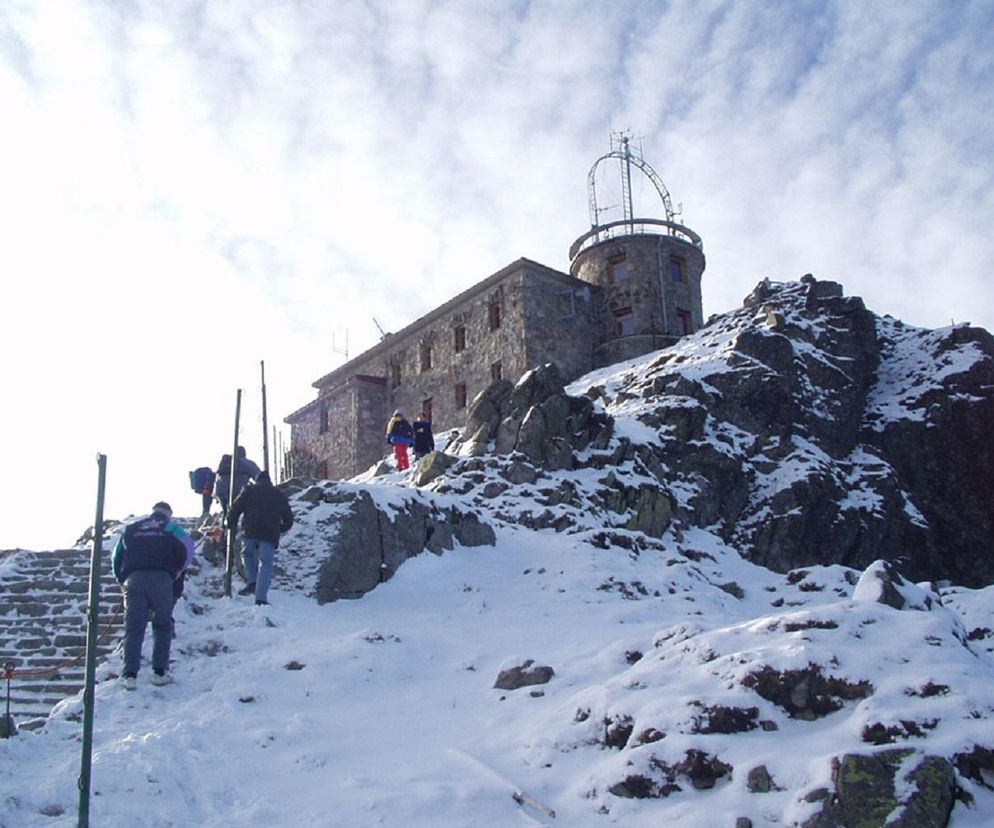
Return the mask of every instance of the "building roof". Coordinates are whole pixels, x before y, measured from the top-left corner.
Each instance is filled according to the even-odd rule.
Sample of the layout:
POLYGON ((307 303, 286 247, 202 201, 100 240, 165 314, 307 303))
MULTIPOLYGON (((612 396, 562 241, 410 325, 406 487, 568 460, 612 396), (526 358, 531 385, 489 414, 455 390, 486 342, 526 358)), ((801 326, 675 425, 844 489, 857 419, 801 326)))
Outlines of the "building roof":
MULTIPOLYGON (((358 373, 363 364, 370 359, 394 347, 397 341, 444 317, 458 306, 480 294, 485 293, 516 273, 525 271, 575 287, 590 287, 587 283, 570 275, 522 257, 467 289, 397 332, 386 336, 383 340, 346 363, 315 381, 312 386, 322 390, 339 383, 354 373, 358 373)), ((289 416, 294 417, 299 411, 289 416)))

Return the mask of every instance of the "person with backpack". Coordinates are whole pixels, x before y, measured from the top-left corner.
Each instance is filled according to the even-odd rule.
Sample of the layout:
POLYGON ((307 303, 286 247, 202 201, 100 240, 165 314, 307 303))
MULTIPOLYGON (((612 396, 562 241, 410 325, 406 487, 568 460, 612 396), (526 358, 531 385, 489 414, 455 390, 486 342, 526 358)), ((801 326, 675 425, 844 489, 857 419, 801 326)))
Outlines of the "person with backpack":
POLYGON ((409 468, 408 448, 414 443, 414 432, 410 423, 404 416, 402 411, 398 409, 394 413, 388 423, 386 431, 386 439, 388 443, 393 445, 398 470, 403 471, 409 468))
POLYGON ((223 515, 227 516, 229 503, 236 498, 250 480, 254 480, 261 470, 256 463, 247 458, 244 447, 238 446, 236 450, 236 460, 234 464, 234 475, 232 475, 232 458, 230 454, 223 454, 217 470, 215 492, 221 506, 223 515))
POLYGON ((415 460, 418 460, 435 450, 431 421, 423 411, 415 420, 413 424, 413 444, 415 460))
POLYGON ((216 476, 214 471, 209 467, 200 467, 190 473, 191 488, 202 496, 202 507, 201 520, 204 520, 209 514, 211 506, 216 476))
POLYGON ((279 543, 280 536, 291 528, 294 518, 288 499, 284 493, 273 485, 267 471, 260 471, 256 477, 253 485, 246 486, 232 503, 228 515, 229 526, 236 526, 241 517, 243 542, 242 555, 247 585, 239 591, 240 596, 254 594, 256 605, 268 605, 268 592, 272 578, 274 557, 279 543))
POLYGON ((172 619, 174 581, 193 558, 193 541, 172 518, 172 510, 168 503, 159 500, 154 506, 151 514, 130 523, 123 531, 112 554, 112 566, 115 577, 122 586, 125 604, 124 685, 127 690, 134 690, 140 666, 142 648, 150 611, 152 615, 153 643, 152 663, 154 675, 151 683, 164 686, 172 681, 168 671, 171 642, 173 634, 172 619))

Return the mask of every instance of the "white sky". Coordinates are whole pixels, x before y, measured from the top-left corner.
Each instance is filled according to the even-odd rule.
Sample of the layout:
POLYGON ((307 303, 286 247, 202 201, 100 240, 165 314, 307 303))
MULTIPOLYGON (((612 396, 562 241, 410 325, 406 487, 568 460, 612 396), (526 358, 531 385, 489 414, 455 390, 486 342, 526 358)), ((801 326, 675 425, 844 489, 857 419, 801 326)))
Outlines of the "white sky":
POLYGON ((66 546, 93 520, 97 452, 108 454, 107 516, 143 512, 161 497, 191 515, 200 507, 185 473, 231 449, 236 388, 246 388, 242 443, 261 460, 259 361, 265 359, 271 424, 314 397, 311 381, 340 364, 346 330, 352 356, 377 341, 376 321, 393 331, 522 255, 565 271, 569 244, 588 228, 586 174, 616 129, 630 128, 706 248, 705 314, 735 308, 759 279, 834 278, 876 310, 929 328, 967 320, 994 329, 994 50, 994 6, 987 2, 649 2, 260 2, 12 2, 0 6, 0 273, 3 280, 0 425, 5 441, 0 548, 66 546))

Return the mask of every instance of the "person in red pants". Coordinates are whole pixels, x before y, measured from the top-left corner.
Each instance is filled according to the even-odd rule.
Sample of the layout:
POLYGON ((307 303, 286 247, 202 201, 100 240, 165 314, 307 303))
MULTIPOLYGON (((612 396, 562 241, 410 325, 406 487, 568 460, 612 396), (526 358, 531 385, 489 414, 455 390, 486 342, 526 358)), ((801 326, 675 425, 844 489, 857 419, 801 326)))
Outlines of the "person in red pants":
POLYGON ((408 447, 414 443, 414 431, 410 423, 404 416, 402 411, 397 409, 387 424, 386 437, 387 442, 393 445, 398 470, 403 471, 409 469, 408 447))

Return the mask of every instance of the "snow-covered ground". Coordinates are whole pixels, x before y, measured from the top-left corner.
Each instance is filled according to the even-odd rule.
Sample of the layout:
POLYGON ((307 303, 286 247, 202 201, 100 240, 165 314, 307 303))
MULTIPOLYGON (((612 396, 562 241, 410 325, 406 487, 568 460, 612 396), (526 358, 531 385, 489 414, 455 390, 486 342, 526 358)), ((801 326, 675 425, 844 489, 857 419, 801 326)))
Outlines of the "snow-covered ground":
MULTIPOLYGON (((860 725, 869 720, 907 720, 916 703, 904 690, 931 682, 951 684, 953 692, 921 704, 921 718, 940 718, 943 747, 989 738, 994 666, 984 648, 949 647, 956 629, 994 625, 991 591, 957 590, 950 598, 954 611, 914 612, 851 600, 852 587, 841 567, 815 568, 797 583, 750 564, 703 532, 637 556, 620 549, 598 549, 576 537, 503 528, 496 545, 412 558, 392 579, 361 599, 322 606, 300 594, 276 588, 270 608, 216 596, 220 572, 206 563, 179 606, 172 686, 154 688, 146 664, 132 693, 118 682, 119 655, 100 668, 95 722, 91 823, 98 826, 152 825, 521 826, 543 822, 572 826, 731 826, 742 815, 758 826, 788 824, 815 807, 798 803, 794 792, 828 784, 831 755, 861 749, 860 725), (839 674, 877 684, 877 693, 815 722, 796 721, 734 682, 754 664, 792 665, 833 660, 839 674), (678 753, 692 743, 706 748, 737 769, 711 790, 684 790, 660 800, 621 799, 605 790, 663 746, 678 753), (778 727, 731 735, 692 735, 687 723, 703 706, 735 699, 778 727), (621 750, 603 745, 603 722, 617 712, 669 733, 663 742, 621 750), (498 671, 528 659, 553 667, 557 675, 546 685, 507 691, 492 689, 498 671), (744 771, 762 762, 787 792, 749 793, 744 771), (554 819, 511 798, 522 791, 556 811, 554 819), (740 599, 713 585, 735 580, 745 595, 740 599), (678 553, 693 548, 697 563, 678 553)), ((0 824, 6 827, 76 824, 81 700, 62 703, 44 730, 0 742, 0 824)), ((974 784, 975 807, 956 806, 953 824, 959 828, 992 824, 994 795, 974 784)))

